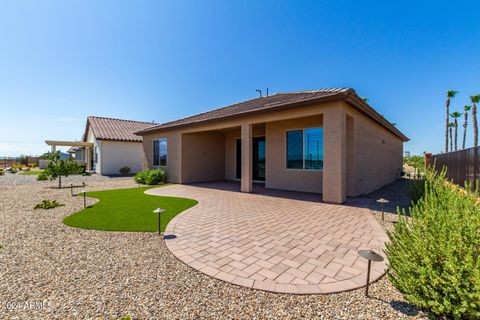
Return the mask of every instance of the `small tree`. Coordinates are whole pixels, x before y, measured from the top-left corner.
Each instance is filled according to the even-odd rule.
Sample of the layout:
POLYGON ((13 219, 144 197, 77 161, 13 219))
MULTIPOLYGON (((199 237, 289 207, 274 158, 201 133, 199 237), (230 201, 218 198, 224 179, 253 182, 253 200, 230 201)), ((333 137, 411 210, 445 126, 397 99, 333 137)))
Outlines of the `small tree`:
POLYGON ((78 165, 74 160, 70 158, 66 160, 60 158, 60 151, 57 151, 48 156, 49 163, 47 167, 44 171, 44 175, 51 180, 58 178, 59 184, 59 188, 61 188, 61 177, 64 176, 66 177, 70 175, 78 173, 82 169, 78 165))

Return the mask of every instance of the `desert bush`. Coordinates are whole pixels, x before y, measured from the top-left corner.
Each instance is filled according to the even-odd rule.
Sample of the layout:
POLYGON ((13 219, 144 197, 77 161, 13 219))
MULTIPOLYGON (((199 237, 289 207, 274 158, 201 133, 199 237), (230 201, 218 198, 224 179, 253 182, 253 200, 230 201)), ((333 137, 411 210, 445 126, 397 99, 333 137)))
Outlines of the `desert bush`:
POLYGON ((153 169, 148 172, 148 175, 146 181, 145 181, 147 185, 155 185, 163 183, 166 181, 166 172, 162 169, 153 169))
POLYGON ((130 173, 131 169, 130 167, 126 166, 124 167, 123 167, 119 169, 119 173, 123 175, 128 175, 130 173))
POLYGON ((35 209, 48 209, 55 208, 60 206, 64 206, 64 204, 59 203, 55 200, 49 201, 51 200, 44 200, 40 203, 35 205, 34 208, 35 209))
POLYGON ((3 168, 0 168, 0 175, 4 175, 4 171, 3 168))
POLYGON ((44 172, 46 171, 42 171, 37 177, 37 181, 44 181, 48 180, 48 175, 44 172))
POLYGON ((387 233, 391 241, 385 245, 390 268, 388 276, 394 286, 402 292, 407 300, 421 308, 429 310, 432 315, 457 319, 480 319, 480 209, 477 204, 479 194, 455 188, 445 182, 445 171, 438 173, 428 168, 424 184, 425 194, 410 209, 411 219, 399 212, 399 218, 392 231, 387 233))
POLYGON ((134 177, 134 180, 138 183, 145 184, 147 179, 148 171, 146 170, 138 172, 137 172, 134 177))
POLYGON ((409 195, 410 198, 413 204, 415 204, 424 196, 425 192, 425 176, 420 176, 422 177, 412 178, 407 180, 407 188, 409 195))
POLYGON ((151 170, 146 170, 139 172, 134 176, 134 180, 138 183, 150 185, 154 185, 164 183, 166 182, 167 175, 164 169, 153 169, 151 170))
POLYGON ((12 168, 9 170, 8 170, 10 173, 15 174, 19 171, 16 170, 18 169, 12 168))

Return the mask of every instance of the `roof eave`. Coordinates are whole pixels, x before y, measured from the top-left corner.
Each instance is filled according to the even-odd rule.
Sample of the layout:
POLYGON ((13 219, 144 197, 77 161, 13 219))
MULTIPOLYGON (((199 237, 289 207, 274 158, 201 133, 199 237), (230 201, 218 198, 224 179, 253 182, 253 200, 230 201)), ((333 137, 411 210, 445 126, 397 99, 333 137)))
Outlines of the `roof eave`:
POLYGON ((245 115, 267 113, 273 111, 282 110, 320 102, 327 102, 339 100, 343 100, 349 92, 341 92, 321 97, 312 98, 294 102, 290 102, 281 104, 273 104, 265 108, 260 109, 250 110, 243 112, 216 118, 197 121, 194 122, 181 124, 164 127, 160 127, 156 126, 151 128, 144 129, 140 131, 135 132, 135 134, 143 136, 143 135, 150 134, 156 132, 162 132, 180 128, 185 127, 189 127, 203 124, 222 120, 235 118, 245 116, 245 115))
POLYGON ((366 115, 371 118, 384 127, 393 133, 404 142, 411 140, 406 136, 397 128, 393 125, 367 103, 356 94, 350 94, 344 101, 350 105, 358 111, 366 115))

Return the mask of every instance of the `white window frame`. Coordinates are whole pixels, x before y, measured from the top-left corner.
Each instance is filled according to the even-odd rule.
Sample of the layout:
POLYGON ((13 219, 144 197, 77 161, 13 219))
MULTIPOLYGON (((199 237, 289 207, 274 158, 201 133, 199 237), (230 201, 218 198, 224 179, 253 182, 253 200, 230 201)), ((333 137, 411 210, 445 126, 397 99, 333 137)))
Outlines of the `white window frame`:
POLYGON ((152 165, 154 168, 167 167, 168 165, 168 139, 166 138, 160 138, 158 139, 153 139, 152 142, 152 165), (161 156, 160 151, 160 145, 161 141, 165 141, 166 143, 166 165, 161 165, 160 156, 161 156), (158 161, 158 165, 156 165, 154 164, 155 160, 154 158, 155 154, 155 142, 158 141, 159 148, 158 157, 159 155, 158 161))
POLYGON ((323 138, 323 127, 305 127, 303 128, 294 128, 285 130, 284 137, 285 141, 284 146, 285 144, 285 169, 291 171, 306 171, 323 172, 323 165, 321 169, 306 169, 305 166, 305 130, 310 129, 322 129, 322 140, 323 138), (301 130, 302 132, 302 168, 288 168, 288 141, 287 136, 288 132, 299 131, 301 130))

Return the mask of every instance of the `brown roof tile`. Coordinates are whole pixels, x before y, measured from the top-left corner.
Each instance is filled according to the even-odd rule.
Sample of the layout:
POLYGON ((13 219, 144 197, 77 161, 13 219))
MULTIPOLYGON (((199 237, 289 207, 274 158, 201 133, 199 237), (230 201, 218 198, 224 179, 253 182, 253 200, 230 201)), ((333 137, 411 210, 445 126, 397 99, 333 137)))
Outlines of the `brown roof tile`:
POLYGON ((88 116, 84 137, 84 142, 87 137, 89 128, 91 128, 94 134, 96 139, 101 140, 125 141, 134 142, 142 142, 144 138, 134 133, 139 131, 158 124, 151 122, 145 122, 108 118, 102 117, 88 116))
POLYGON ((195 123, 210 120, 217 119, 249 112, 258 111, 281 105, 294 103, 307 100, 337 95, 341 93, 345 93, 352 89, 344 88, 338 88, 336 89, 325 89, 308 91, 285 93, 277 93, 266 97, 262 97, 253 99, 216 109, 170 122, 157 125, 142 131, 145 132, 153 130, 195 123))

